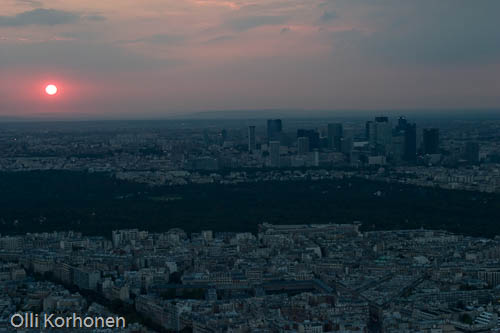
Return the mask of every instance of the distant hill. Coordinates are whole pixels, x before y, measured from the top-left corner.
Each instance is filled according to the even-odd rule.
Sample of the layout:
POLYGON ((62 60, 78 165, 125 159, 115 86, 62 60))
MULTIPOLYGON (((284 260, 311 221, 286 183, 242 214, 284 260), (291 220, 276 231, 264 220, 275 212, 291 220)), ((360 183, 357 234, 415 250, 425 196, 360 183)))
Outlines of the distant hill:
POLYGON ((219 110, 178 113, 167 117, 173 119, 258 119, 281 118, 293 118, 302 119, 306 118, 327 119, 370 119, 377 115, 386 115, 392 117, 398 117, 402 115, 409 116, 413 118, 449 118, 472 119, 477 120, 483 118, 500 119, 500 110, 493 109, 471 110, 419 110, 415 109, 401 110, 319 110, 294 109, 258 109, 254 110, 219 110))
POLYGON ((453 119, 470 120, 500 119, 500 109, 456 109, 452 110, 428 109, 423 110, 413 109, 396 109, 348 110, 318 110, 296 109, 280 109, 244 109, 222 110, 190 111, 167 111, 163 112, 157 111, 149 113, 145 112, 139 114, 113 115, 84 113, 72 114, 43 114, 20 116, 0 116, 0 123, 11 122, 42 121, 104 121, 108 120, 117 121, 180 120, 213 120, 217 119, 230 120, 259 119, 281 118, 286 119, 335 119, 339 120, 356 119, 363 119, 367 120, 379 115, 385 115, 391 117, 407 116, 417 120, 453 119))

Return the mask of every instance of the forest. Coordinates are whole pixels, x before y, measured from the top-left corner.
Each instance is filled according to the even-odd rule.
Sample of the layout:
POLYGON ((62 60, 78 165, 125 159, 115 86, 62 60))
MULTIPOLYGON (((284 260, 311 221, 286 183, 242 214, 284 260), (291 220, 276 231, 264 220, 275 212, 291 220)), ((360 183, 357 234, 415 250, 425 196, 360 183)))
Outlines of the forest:
POLYGON ((62 171, 34 171, 30 172, 0 173, 0 234, 23 234, 27 232, 47 232, 59 230, 69 230, 80 231, 87 235, 99 235, 110 237, 111 231, 116 229, 137 228, 159 233, 178 226, 188 232, 207 230, 235 232, 256 232, 258 224, 265 222, 280 224, 343 223, 362 222, 362 230, 413 229, 417 228, 440 229, 466 235, 493 237, 500 233, 500 195, 496 194, 440 189, 353 179, 329 181, 262 182, 233 185, 216 184, 151 187, 147 185, 118 180, 110 174, 62 171))

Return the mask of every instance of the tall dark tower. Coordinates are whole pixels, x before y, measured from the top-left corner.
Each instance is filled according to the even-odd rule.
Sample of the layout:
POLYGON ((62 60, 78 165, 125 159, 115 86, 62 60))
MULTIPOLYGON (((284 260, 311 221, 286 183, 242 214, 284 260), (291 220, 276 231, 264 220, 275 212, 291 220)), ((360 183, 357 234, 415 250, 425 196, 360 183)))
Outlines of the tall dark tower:
POLYGON ((398 124, 395 129, 397 131, 395 132, 403 131, 405 130, 408 124, 408 123, 407 119, 403 116, 401 116, 398 120, 398 124))
POLYGON ((248 151, 251 152, 255 151, 256 149, 256 141, 255 130, 255 126, 248 126, 248 151))
POLYGON ((439 152, 439 129, 437 128, 428 128, 423 130, 423 150, 424 154, 438 154, 439 152))
POLYGON ((415 160, 416 158, 417 146, 417 141, 416 124, 414 124, 408 123, 404 124, 404 148, 403 159, 410 162, 415 160))
POLYGON ((328 124, 328 147, 331 148, 335 149, 336 151, 340 151, 341 149, 341 144, 343 136, 343 127, 341 123, 330 123, 332 124, 328 124))
POLYGON ((267 120, 267 140, 269 141, 278 140, 279 142, 282 131, 282 123, 281 119, 271 119, 267 120))
POLYGON ((367 141, 369 141, 373 131, 373 121, 367 121, 365 127, 365 137, 367 141))
POLYGON ((298 129, 297 132, 297 138, 306 137, 309 139, 309 145, 310 149, 318 149, 320 145, 319 133, 316 130, 312 129, 311 130, 305 129, 298 129))

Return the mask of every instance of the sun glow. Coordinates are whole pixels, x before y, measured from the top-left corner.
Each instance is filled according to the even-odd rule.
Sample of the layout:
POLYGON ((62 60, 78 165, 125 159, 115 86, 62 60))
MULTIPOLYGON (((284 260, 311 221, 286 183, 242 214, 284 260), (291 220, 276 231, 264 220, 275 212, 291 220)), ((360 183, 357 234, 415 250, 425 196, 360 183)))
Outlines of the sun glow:
POLYGON ((52 95, 51 96, 56 94, 58 90, 58 89, 55 85, 51 84, 50 84, 46 86, 45 91, 48 95, 52 95))

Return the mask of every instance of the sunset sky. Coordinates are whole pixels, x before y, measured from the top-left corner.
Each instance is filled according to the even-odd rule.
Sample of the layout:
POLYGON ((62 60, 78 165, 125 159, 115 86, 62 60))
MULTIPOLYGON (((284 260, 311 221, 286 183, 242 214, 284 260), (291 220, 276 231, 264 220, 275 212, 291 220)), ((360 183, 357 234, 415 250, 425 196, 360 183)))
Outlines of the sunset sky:
POLYGON ((314 110, 495 108, 500 106, 500 31, 498 20, 500 1, 490 0, 236 0, 0 0, 0 116, 83 115, 99 117, 159 117, 175 113, 209 110, 286 108, 314 110), (60 90, 53 97, 45 94, 45 85, 55 83, 60 90))

